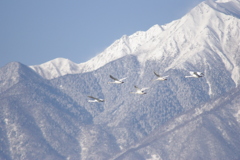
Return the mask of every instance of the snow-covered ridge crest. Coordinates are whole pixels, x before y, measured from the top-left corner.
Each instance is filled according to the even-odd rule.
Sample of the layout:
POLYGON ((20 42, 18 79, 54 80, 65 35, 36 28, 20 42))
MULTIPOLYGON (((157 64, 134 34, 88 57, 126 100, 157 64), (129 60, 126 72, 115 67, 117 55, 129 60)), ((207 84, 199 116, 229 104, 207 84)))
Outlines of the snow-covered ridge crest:
POLYGON ((146 31, 139 31, 129 36, 125 35, 116 41, 102 52, 88 61, 83 63, 77 64, 67 59, 61 58, 57 58, 55 59, 39 65, 29 66, 35 71, 42 76, 47 79, 51 79, 68 74, 74 74, 87 72, 95 70, 101 67, 110 62, 130 54, 134 53, 137 48, 156 36, 156 35, 160 34, 163 30, 160 25, 155 25, 146 31))
POLYGON ((37 66, 32 66, 33 69, 45 78, 50 79, 67 74, 83 73, 93 71, 113 61, 128 55, 135 55, 143 67, 146 61, 157 61, 166 67, 165 70, 166 71, 172 68, 176 68, 188 70, 193 69, 191 66, 201 67, 216 66, 214 63, 223 63, 225 67, 231 74, 232 78, 236 84, 240 84, 240 69, 239 62, 240 58, 238 53, 240 49, 239 45, 240 43, 240 14, 238 15, 236 11, 236 8, 240 7, 240 2, 235 0, 228 0, 230 1, 221 0, 217 1, 209 0, 201 3, 180 19, 174 21, 165 25, 155 25, 146 31, 139 31, 129 36, 124 35, 107 48, 101 53, 84 63, 76 64, 68 60, 61 59, 55 62, 50 61, 44 64, 37 66))
POLYGON ((111 45, 101 53, 95 57, 84 63, 79 64, 79 68, 80 67, 82 72, 87 72, 98 69, 99 68, 110 62, 125 56, 128 55, 136 53, 136 50, 138 50, 138 48, 152 39, 157 36, 160 35, 163 30, 160 25, 155 25, 145 32, 143 31, 139 31, 129 36, 125 35, 123 36, 118 40, 117 40, 111 45))
POLYGON ((63 58, 56 58, 56 59, 49 61, 40 65, 29 66, 31 68, 43 77, 47 79, 51 79, 68 74, 75 74, 80 72, 80 70, 77 64, 67 59, 63 58))

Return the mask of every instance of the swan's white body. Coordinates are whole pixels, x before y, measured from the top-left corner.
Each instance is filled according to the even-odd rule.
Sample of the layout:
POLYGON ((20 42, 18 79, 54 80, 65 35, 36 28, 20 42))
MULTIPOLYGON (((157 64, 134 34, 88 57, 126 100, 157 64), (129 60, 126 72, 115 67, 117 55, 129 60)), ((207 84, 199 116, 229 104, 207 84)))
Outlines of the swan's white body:
POLYGON ((110 74, 110 78, 114 80, 113 82, 107 82, 109 83, 113 83, 120 84, 124 83, 123 80, 127 78, 118 79, 114 77, 111 75, 110 74))
POLYGON ((132 92, 130 93, 137 94, 141 94, 139 95, 146 94, 146 92, 143 92, 147 89, 150 89, 148 88, 139 88, 136 86, 134 86, 136 90, 136 92, 132 92))
POLYGON ((205 75, 201 72, 195 72, 191 71, 188 73, 192 74, 189 76, 185 76, 185 78, 192 78, 190 77, 195 78, 199 78, 204 76, 205 75))
POLYGON ((94 99, 92 100, 88 100, 88 102, 104 102, 104 100, 102 99, 97 98, 90 96, 87 97, 94 99))
POLYGON ((158 78, 154 80, 158 80, 163 81, 167 80, 167 78, 168 76, 161 77, 163 76, 161 76, 155 72, 154 73, 158 78))

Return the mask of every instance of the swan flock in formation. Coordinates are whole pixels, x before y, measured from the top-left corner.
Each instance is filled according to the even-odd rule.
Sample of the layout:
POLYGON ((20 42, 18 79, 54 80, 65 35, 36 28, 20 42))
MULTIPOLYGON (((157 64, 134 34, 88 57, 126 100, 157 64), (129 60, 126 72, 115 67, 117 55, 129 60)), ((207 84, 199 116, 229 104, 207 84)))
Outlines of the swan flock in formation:
MULTIPOLYGON (((190 75, 184 77, 187 78, 200 78, 204 76, 205 75, 201 72, 197 72, 189 71, 190 75)), ((135 92, 131 92, 129 93, 143 95, 147 93, 144 91, 150 88, 140 88, 135 85, 136 86, 134 86, 136 90, 135 92)), ((127 77, 120 79, 116 78, 111 75, 110 74, 110 78, 114 81, 108 82, 109 83, 121 84, 125 82, 123 80, 127 78, 127 77)), ((156 75, 157 79, 152 80, 155 81, 163 81, 167 80, 167 77, 169 76, 161 76, 155 72, 153 73, 156 75)), ((87 96, 92 99, 88 100, 88 102, 104 102, 104 99, 97 98, 92 96, 87 96)))

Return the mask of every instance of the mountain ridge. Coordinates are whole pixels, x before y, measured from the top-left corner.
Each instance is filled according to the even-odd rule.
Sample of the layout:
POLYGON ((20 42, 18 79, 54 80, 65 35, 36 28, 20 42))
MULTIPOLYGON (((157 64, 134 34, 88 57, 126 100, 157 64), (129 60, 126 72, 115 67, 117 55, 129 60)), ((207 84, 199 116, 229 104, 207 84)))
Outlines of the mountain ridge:
MULTIPOLYGON (((187 61, 188 64, 201 59, 206 61, 206 56, 213 56, 213 59, 219 58, 223 62, 227 69, 233 73, 232 77, 237 86, 239 84, 239 80, 238 76, 240 71, 237 62, 240 57, 236 54, 239 49, 237 46, 239 39, 234 39, 230 38, 239 35, 238 27, 233 28, 233 26, 240 26, 239 19, 228 14, 217 11, 210 5, 209 1, 201 3, 180 19, 164 25, 155 25, 145 32, 139 31, 129 36, 123 36, 95 57, 84 63, 77 64, 70 62, 68 66, 63 69, 60 63, 55 65, 55 68, 51 67, 29 66, 45 78, 49 79, 68 74, 74 74, 88 72, 95 70, 114 60, 130 54, 137 56, 142 65, 148 60, 156 60, 164 66, 168 65, 165 71, 171 68, 178 67, 185 69, 192 69, 186 63, 187 61), (208 19, 212 19, 214 22, 208 24, 208 19), (72 63, 75 69, 71 69, 71 65, 72 63), (209 44, 213 44, 215 46, 209 46, 209 44), (213 51, 215 55, 211 55, 213 51), (175 57, 173 61, 171 60, 175 57), (236 59, 232 57, 237 57, 236 59)), ((217 6, 222 5, 228 6, 228 3, 210 2, 213 3, 217 6)), ((233 2, 240 6, 239 2, 233 2)))
MULTIPOLYGON (((66 59, 60 58, 48 62, 39 68, 28 67, 19 63, 11 63, 0 69, 0 97, 1 101, 0 124, 0 157, 7 159, 97 159, 101 160, 112 159, 126 160, 155 159, 239 159, 239 139, 235 140, 240 133, 240 112, 239 103, 240 95, 239 80, 240 76, 239 35, 240 22, 237 16, 214 9, 208 2, 202 2, 183 17, 165 25, 155 25, 147 31, 139 31, 130 36, 124 35, 101 53, 80 66, 66 59), (199 71, 205 74, 200 78, 184 78, 189 75, 189 71, 199 71), (147 87, 146 94, 142 95, 130 94, 135 91, 135 86, 142 88, 147 87), (122 84, 112 84, 110 75, 119 78, 127 77, 122 84), (105 99, 104 103, 89 103, 89 96, 105 99), (163 76, 168 76, 166 81, 155 81, 156 77, 155 72, 163 76)), ((221 0, 210 2, 216 5, 222 5, 229 8, 229 1, 221 0)), ((240 3, 235 0, 231 0, 230 2, 240 3)))

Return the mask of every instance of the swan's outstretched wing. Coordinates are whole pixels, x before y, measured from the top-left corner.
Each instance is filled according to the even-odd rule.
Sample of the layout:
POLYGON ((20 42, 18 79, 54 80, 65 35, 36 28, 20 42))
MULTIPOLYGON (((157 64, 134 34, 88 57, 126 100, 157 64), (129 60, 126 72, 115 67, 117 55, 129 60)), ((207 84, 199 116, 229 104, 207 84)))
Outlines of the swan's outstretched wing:
POLYGON ((148 87, 144 87, 146 88, 142 88, 141 91, 144 91, 150 88, 148 87))
POLYGON ((89 102, 104 102, 104 99, 100 99, 92 96, 87 96, 90 98, 95 99, 93 100, 89 100, 89 102))
POLYGON ((98 101, 102 101, 104 100, 91 96, 87 96, 90 98, 94 99, 98 101))
POLYGON ((99 100, 99 99, 92 96, 87 96, 90 98, 97 100, 99 100))
POLYGON ((161 76, 154 71, 154 74, 158 77, 159 77, 161 76))
POLYGON ((141 91, 141 89, 136 86, 134 86, 137 91, 141 91))
POLYGON ((128 77, 126 77, 121 79, 118 81, 122 81, 128 77))
POLYGON ((138 86, 133 86, 135 87, 137 91, 144 91, 148 89, 149 89, 149 87, 141 88, 136 87, 138 86))
POLYGON ((111 75, 110 74, 110 78, 111 78, 116 81, 120 81, 119 80, 111 75))

